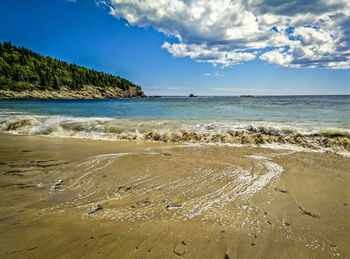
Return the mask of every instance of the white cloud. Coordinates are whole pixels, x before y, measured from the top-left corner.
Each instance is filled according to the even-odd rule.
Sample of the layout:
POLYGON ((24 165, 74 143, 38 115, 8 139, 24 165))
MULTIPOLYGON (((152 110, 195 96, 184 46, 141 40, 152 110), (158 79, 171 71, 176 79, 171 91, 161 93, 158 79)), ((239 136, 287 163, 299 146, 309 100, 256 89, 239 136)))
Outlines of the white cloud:
POLYGON ((288 53, 283 53, 281 50, 277 49, 276 49, 271 51, 266 52, 260 56, 260 59, 265 60, 269 63, 276 64, 281 66, 285 65, 286 66, 293 66, 298 67, 298 65, 292 65, 293 59, 292 55, 288 53))
POLYGON ((167 35, 175 37, 178 42, 166 42, 161 46, 175 57, 188 57, 199 62, 207 62, 225 67, 260 58, 270 63, 290 67, 313 67, 350 68, 350 0, 291 0, 287 1, 263 0, 162 0, 155 1, 149 0, 107 0, 111 14, 118 18, 125 18, 131 26, 150 26, 167 35))
POLYGON ((205 73, 204 76, 211 77, 223 77, 223 74, 218 72, 218 71, 213 72, 215 73, 205 73))

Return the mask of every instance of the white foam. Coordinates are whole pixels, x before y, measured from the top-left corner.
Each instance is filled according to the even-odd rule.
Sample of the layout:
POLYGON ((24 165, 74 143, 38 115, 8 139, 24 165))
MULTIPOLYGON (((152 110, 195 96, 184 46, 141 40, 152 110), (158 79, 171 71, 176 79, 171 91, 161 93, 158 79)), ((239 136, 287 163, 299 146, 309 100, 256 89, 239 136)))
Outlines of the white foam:
MULTIPOLYGON (((48 136, 70 138, 82 138, 104 140, 122 140, 145 141, 171 142, 194 145, 199 144, 205 144, 224 145, 234 146, 255 145, 254 140, 252 144, 249 140, 247 144, 235 143, 235 136, 229 135, 233 132, 244 132, 248 134, 262 133, 268 135, 297 136, 311 136, 315 134, 339 134, 345 136, 350 136, 350 129, 346 128, 322 128, 315 126, 296 124, 287 124, 267 122, 214 122, 198 123, 198 121, 170 120, 131 120, 107 118, 81 118, 66 116, 50 116, 28 115, 0 112, 0 128, 2 132, 9 132, 15 134, 42 135, 48 136)), ((307 151, 311 151, 301 145, 288 143, 280 143, 276 141, 270 143, 267 141, 258 146, 272 148, 283 148, 292 150, 307 151)), ((322 146, 322 142, 318 142, 311 139, 309 144, 314 145, 321 150, 330 150, 335 151, 340 154, 346 155, 348 152, 341 147, 337 148, 322 146)))

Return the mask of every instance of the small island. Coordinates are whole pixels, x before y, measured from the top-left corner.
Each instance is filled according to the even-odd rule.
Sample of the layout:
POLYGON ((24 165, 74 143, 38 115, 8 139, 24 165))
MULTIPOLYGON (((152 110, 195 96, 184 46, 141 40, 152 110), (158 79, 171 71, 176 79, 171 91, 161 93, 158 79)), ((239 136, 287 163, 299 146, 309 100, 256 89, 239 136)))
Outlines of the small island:
POLYGON ((46 57, 23 47, 17 47, 8 42, 0 43, 0 99, 9 99, 13 98, 30 99, 93 99, 116 98, 135 98, 146 97, 140 86, 134 84, 123 78, 102 72, 97 71, 55 59, 50 57, 46 57))

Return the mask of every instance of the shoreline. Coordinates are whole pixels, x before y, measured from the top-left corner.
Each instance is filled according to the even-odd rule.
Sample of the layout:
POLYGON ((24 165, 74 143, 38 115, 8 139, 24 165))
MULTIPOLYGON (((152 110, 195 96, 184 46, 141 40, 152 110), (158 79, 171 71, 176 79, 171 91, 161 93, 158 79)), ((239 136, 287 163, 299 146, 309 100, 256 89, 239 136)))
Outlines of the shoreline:
POLYGON ((289 149, 331 152, 343 155, 350 155, 350 142, 349 131, 345 129, 322 129, 302 132, 302 128, 291 129, 288 125, 284 128, 279 125, 275 126, 261 126, 243 125, 237 128, 231 128, 229 124, 211 123, 198 125, 194 124, 185 124, 181 121, 135 120, 119 120, 111 118, 81 118, 61 116, 50 116, 17 114, 11 115, 11 113, 4 116, 0 123, 0 132, 5 133, 24 135, 42 135, 67 138, 100 139, 100 140, 121 141, 147 142, 181 144, 195 144, 251 146, 260 147, 258 146, 274 147, 278 146, 289 149))
POLYGON ((131 98, 145 98, 146 96, 143 91, 133 87, 125 91, 119 88, 105 87, 101 87, 89 85, 85 85, 82 89, 75 91, 69 89, 65 87, 60 87, 60 90, 51 91, 47 90, 27 90, 19 92, 7 90, 0 90, 0 99, 31 99, 44 100, 48 99, 61 100, 59 99, 66 100, 95 99, 108 99, 131 98))
POLYGON ((348 157, 350 157, 350 150, 342 150, 330 148, 325 148, 303 144, 298 145, 295 141, 294 143, 286 142, 282 143, 278 142, 269 142, 265 143, 252 141, 252 142, 222 142, 215 142, 206 141, 208 142, 185 141, 162 141, 157 138, 156 140, 150 138, 142 139, 136 139, 134 136, 132 137, 125 136, 113 138, 109 136, 110 137, 104 137, 92 138, 85 136, 59 135, 33 135, 17 133, 5 132, 0 132, 0 134, 16 136, 33 137, 44 137, 51 138, 79 140, 90 141, 98 141, 114 143, 124 143, 147 144, 151 144, 162 145, 162 144, 174 146, 209 146, 243 148, 261 148, 265 149, 288 150, 298 152, 325 153, 338 155, 348 157))

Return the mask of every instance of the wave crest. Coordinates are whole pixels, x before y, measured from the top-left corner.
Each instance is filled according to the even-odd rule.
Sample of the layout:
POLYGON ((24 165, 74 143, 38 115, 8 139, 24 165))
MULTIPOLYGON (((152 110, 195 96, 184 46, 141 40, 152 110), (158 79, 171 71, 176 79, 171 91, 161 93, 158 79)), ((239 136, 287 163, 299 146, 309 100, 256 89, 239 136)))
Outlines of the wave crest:
POLYGON ((290 125, 272 125, 268 123, 263 124, 212 123, 196 124, 192 122, 157 120, 116 120, 104 118, 78 118, 59 116, 12 115, 3 115, 0 119, 0 123, 1 131, 17 134, 38 135, 47 135, 61 137, 70 137, 113 140, 152 141, 171 143, 203 143, 226 144, 253 145, 290 145, 310 149, 323 149, 339 153, 343 152, 350 153, 350 131, 347 129, 325 129, 294 127, 290 125))

